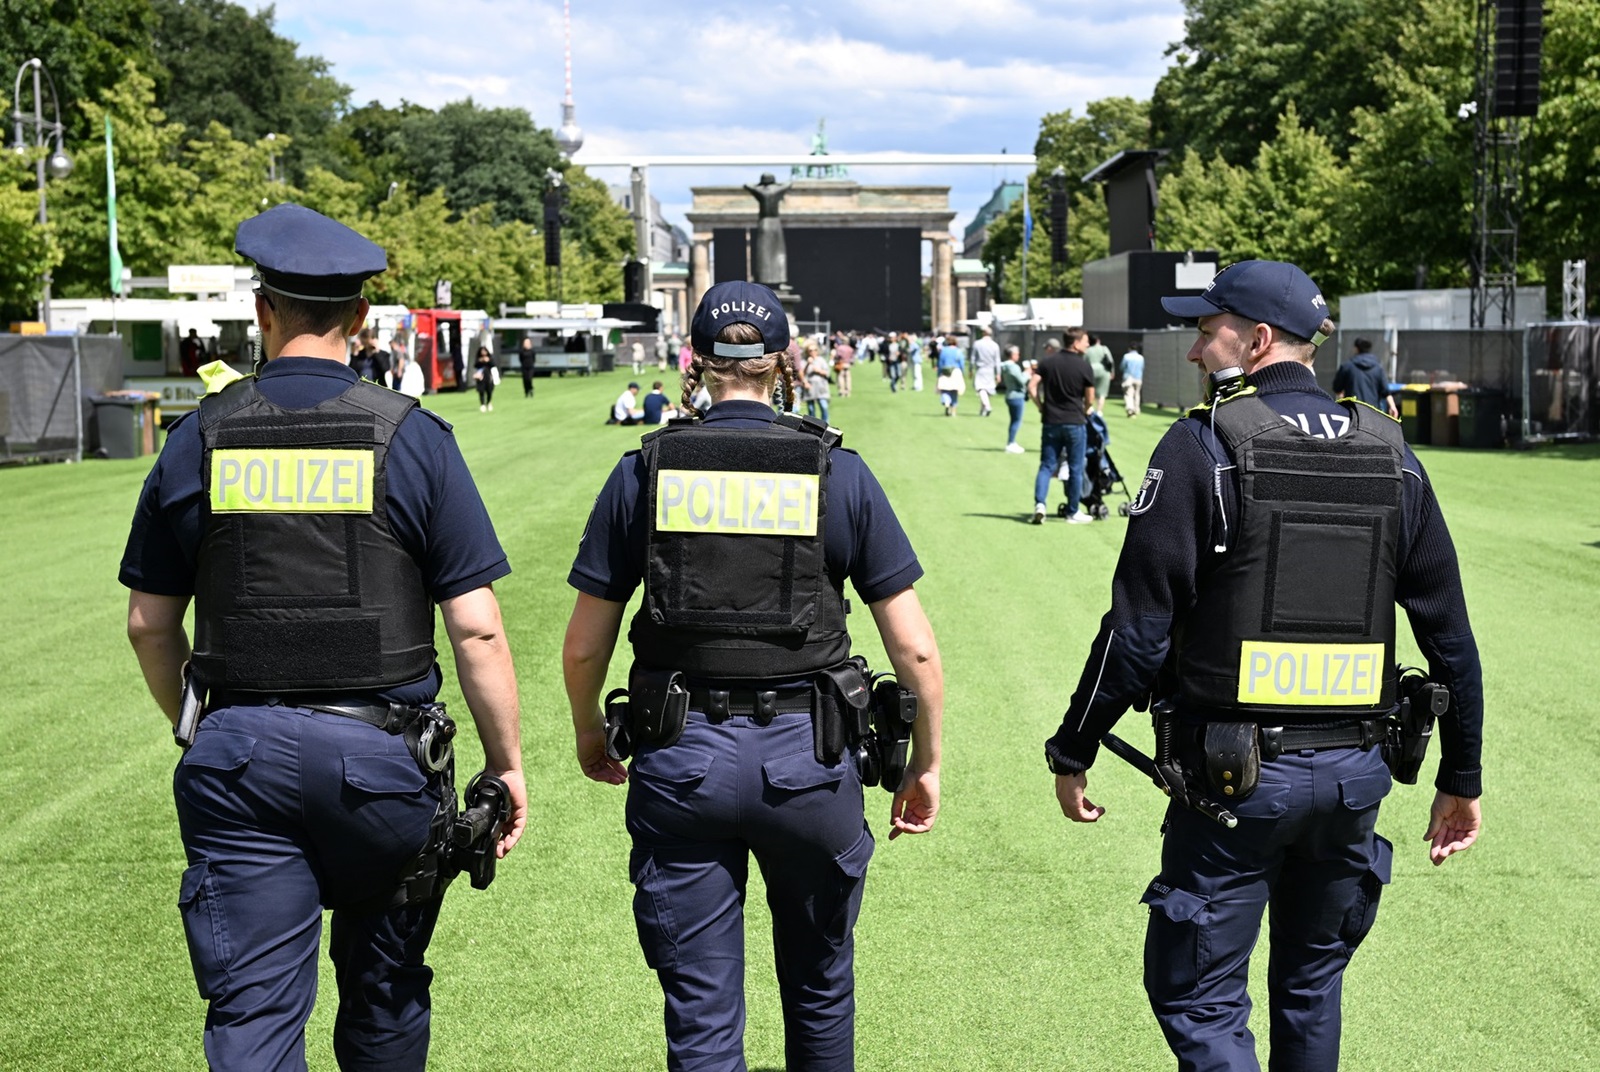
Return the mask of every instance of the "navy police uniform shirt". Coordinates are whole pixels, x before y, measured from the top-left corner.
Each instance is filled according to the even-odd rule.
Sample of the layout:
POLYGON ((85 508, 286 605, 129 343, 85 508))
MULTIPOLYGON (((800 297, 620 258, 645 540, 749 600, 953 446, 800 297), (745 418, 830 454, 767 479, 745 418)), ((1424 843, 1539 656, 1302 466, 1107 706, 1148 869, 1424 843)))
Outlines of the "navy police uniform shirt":
MULTIPOLYGON (((849 578, 861 600, 870 605, 912 586, 924 572, 882 489, 864 461, 853 452, 837 448, 832 452, 823 531, 825 557, 831 580, 839 586, 849 578)), ((644 578, 649 522, 646 494, 646 469, 641 453, 634 450, 620 459, 598 496, 567 582, 579 591, 604 600, 626 603, 644 578)), ((755 401, 731 400, 712 406, 703 420, 709 427, 758 429, 769 426, 776 416, 771 407, 755 401)))
MULTIPOLYGON (((418 563, 431 598, 435 603, 478 589, 509 574, 510 568, 487 512, 446 421, 419 407, 400 422, 386 460, 386 499, 389 522, 396 537, 418 563)), ((147 594, 192 597, 202 528, 202 450, 198 418, 186 417, 171 425, 162 451, 141 492, 118 578, 124 586, 147 594)), ((258 390, 271 403, 289 409, 311 408, 341 393, 358 380, 353 369, 328 359, 281 357, 266 363, 258 378, 258 390)), ((431 673, 419 681, 386 690, 379 699, 402 703, 429 702, 436 697, 443 678, 436 663, 431 673)))
MULTIPOLYGON (((1236 537, 1241 495, 1232 460, 1200 414, 1177 421, 1157 446, 1137 494, 1112 586, 1112 598, 1060 730, 1045 747, 1061 769, 1085 769, 1094 762, 1100 739, 1132 703, 1148 692, 1167 656, 1174 621, 1193 607, 1200 577, 1216 565, 1236 537), (1227 478, 1214 480, 1219 466, 1227 478)), ((1405 448, 1402 526, 1398 544, 1396 601, 1404 608, 1433 680, 1451 689, 1453 711, 1441 723, 1442 753, 1436 788, 1455 795, 1474 798, 1481 794, 1482 683, 1480 662, 1468 619, 1454 546, 1423 468, 1409 447, 1405 448)), ((1311 368, 1292 361, 1267 365, 1250 376, 1259 398, 1290 423, 1316 438, 1336 438, 1350 426, 1350 413, 1318 387, 1311 368)))

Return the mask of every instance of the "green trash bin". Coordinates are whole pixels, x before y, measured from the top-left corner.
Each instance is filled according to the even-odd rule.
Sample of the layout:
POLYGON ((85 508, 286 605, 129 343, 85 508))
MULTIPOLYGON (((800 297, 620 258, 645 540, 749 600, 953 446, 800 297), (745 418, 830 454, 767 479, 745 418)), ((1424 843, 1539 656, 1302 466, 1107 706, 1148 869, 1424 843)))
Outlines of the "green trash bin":
POLYGON ((1432 409, 1427 385, 1414 386, 1395 393, 1405 441, 1413 445, 1425 445, 1431 442, 1432 409))
POLYGON ((1501 390, 1470 388, 1459 391, 1459 445, 1464 448, 1491 449, 1502 447, 1504 440, 1503 423, 1506 407, 1506 396, 1501 390))
POLYGON ((159 397, 141 392, 100 395, 91 397, 100 448, 107 459, 133 459, 154 453, 154 434, 157 420, 156 401, 159 397))

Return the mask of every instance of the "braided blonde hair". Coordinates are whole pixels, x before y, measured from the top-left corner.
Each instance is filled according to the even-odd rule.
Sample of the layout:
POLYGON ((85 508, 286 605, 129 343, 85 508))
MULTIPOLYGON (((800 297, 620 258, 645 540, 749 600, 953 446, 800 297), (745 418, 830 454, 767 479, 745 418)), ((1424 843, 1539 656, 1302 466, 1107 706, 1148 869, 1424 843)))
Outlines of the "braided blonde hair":
MULTIPOLYGON (((704 415, 693 404, 693 399, 703 380, 708 390, 725 383, 743 383, 771 396, 777 377, 781 373, 785 405, 796 396, 793 370, 785 351, 766 353, 759 357, 741 359, 710 356, 693 350, 689 369, 683 374, 682 401, 685 410, 698 418, 704 415)), ((716 337, 716 341, 737 344, 761 343, 763 339, 759 329, 747 323, 733 323, 723 328, 716 337)))

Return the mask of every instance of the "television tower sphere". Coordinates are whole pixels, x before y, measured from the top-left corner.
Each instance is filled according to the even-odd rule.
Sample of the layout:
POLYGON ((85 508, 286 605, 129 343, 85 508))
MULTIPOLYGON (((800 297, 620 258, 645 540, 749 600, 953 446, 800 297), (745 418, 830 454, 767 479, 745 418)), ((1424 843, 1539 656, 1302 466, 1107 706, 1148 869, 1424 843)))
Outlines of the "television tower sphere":
POLYGON ((574 105, 568 102, 563 104, 563 122, 555 134, 555 140, 558 148, 563 155, 569 158, 583 146, 583 132, 576 122, 574 105))

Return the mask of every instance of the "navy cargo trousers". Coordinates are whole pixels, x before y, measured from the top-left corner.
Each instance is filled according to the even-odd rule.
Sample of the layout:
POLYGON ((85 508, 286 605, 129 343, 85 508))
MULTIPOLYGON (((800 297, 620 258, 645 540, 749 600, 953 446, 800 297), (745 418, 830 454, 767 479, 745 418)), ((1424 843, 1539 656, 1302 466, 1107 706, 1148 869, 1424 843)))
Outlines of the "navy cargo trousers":
POLYGON ((1182 1072, 1256 1072, 1260 1069, 1248 1024, 1251 1004, 1246 988, 1248 967, 1265 909, 1269 914, 1270 1069, 1274 1072, 1332 1072, 1339 1064, 1342 976, 1351 956, 1372 927, 1383 885, 1390 881, 1391 845, 1374 831, 1379 803, 1392 786, 1378 749, 1344 748, 1287 755, 1261 765, 1260 785, 1248 799, 1228 805, 1240 822, 1231 831, 1184 807, 1169 806, 1161 872, 1141 898, 1151 908, 1145 948, 1145 985, 1153 1009, 1182 1072))
POLYGON ((746 716, 731 715, 715 723, 693 711, 679 741, 664 748, 642 750, 632 764, 627 805, 635 920, 646 963, 657 972, 664 995, 668 1069, 672 1072, 744 1072, 744 904, 750 854, 754 855, 766 885, 790 1072, 847 1072, 854 1067, 853 928, 859 913, 864 881, 874 842, 864 822, 862 785, 850 759, 824 767, 814 756, 810 718, 805 714, 779 714, 765 727, 746 716))
POLYGON ((359 913, 347 907, 394 890, 406 864, 422 849, 442 795, 438 778, 426 778, 400 737, 349 718, 280 707, 231 707, 209 714, 175 771, 174 788, 181 833, 189 865, 182 878, 179 903, 199 993, 208 1003, 203 1045, 213 1070, 305 1070, 304 1030, 316 993, 322 910, 333 907, 329 946, 340 990, 333 1051, 342 1070, 423 1070, 429 1042, 431 972, 423 958, 439 912, 439 901, 378 913, 359 913))

